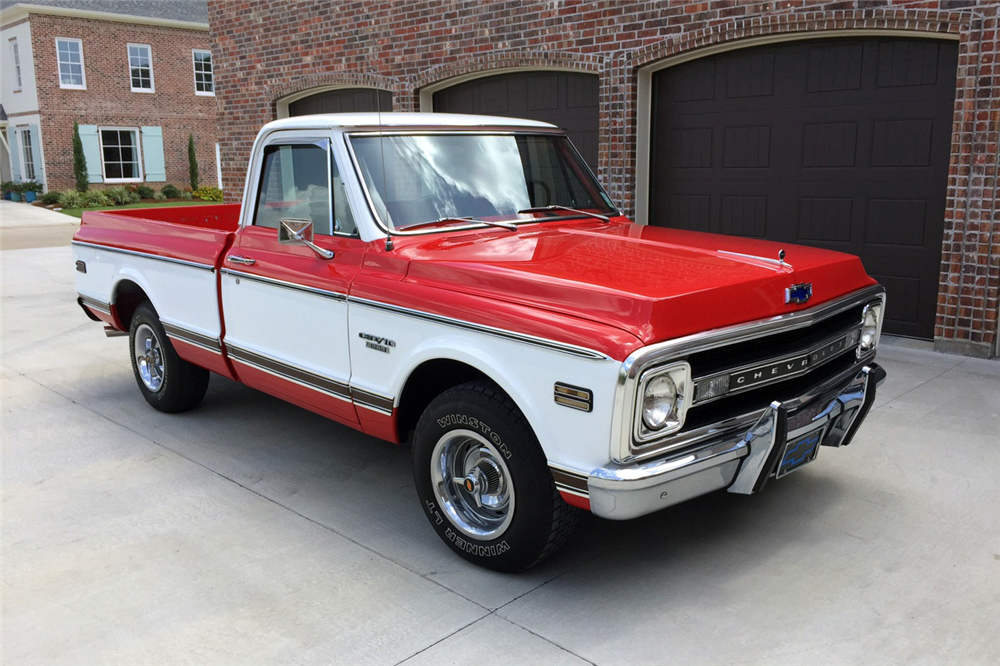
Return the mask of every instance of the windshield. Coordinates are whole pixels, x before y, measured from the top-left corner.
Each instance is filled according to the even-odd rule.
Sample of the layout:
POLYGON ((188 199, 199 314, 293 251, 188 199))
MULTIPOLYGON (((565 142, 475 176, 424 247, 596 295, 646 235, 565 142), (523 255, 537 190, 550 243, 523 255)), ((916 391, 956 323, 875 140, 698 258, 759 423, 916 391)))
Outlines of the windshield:
MULTIPOLYGON (((518 211, 549 206, 558 206, 610 215, 617 211, 565 137, 548 135, 464 134, 427 133, 407 135, 353 136, 351 141, 365 185, 379 218, 394 231, 431 223, 468 224, 478 219, 492 221, 533 221, 539 219, 536 213, 518 211)), ((548 210, 544 218, 571 215, 565 211, 548 210)))

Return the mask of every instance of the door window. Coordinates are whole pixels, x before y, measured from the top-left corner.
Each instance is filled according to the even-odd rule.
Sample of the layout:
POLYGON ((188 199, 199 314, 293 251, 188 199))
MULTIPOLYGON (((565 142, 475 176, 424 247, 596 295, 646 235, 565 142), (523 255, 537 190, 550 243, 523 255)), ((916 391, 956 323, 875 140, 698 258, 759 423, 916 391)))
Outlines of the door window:
POLYGON ((277 144, 266 147, 254 218, 253 225, 277 229, 282 218, 304 219, 312 221, 315 234, 331 235, 333 228, 330 201, 330 164, 328 144, 325 140, 313 143, 291 144, 277 144))

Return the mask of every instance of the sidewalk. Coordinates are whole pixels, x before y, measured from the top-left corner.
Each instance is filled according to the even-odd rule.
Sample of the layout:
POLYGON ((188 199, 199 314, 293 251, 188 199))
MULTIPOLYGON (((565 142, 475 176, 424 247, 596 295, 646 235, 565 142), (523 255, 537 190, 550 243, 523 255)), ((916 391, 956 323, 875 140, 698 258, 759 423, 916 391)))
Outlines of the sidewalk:
POLYGON ((71 216, 22 202, 14 202, 6 200, 0 200, 0 228, 6 229, 10 228, 23 227, 79 225, 79 220, 71 216))
POLYGON ((33 248, 68 246, 80 223, 79 219, 40 207, 25 203, 0 200, 0 250, 16 250, 33 248))

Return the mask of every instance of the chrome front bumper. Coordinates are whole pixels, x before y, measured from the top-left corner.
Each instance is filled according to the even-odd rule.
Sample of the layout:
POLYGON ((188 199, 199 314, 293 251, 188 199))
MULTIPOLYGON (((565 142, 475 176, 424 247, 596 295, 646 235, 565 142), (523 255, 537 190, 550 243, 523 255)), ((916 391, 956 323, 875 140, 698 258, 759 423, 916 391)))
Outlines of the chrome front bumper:
POLYGON ((741 494, 760 492, 777 470, 787 442, 809 433, 819 432, 822 446, 840 447, 850 443, 875 400, 876 388, 886 377, 886 371, 875 363, 869 363, 854 374, 835 382, 812 397, 782 403, 774 402, 755 419, 750 416, 749 427, 730 432, 694 449, 662 458, 626 465, 612 465, 594 470, 587 479, 591 509, 599 517, 621 520, 638 517, 722 488, 741 494))

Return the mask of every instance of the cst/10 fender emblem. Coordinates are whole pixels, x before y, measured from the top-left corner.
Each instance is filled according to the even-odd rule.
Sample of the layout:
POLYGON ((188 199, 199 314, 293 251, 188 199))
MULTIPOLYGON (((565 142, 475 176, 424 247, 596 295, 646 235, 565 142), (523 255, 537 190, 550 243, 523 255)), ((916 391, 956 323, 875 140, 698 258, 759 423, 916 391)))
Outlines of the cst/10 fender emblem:
POLYGON ((785 304, 800 304, 809 301, 812 295, 812 283, 801 283, 789 287, 785 289, 785 304))

